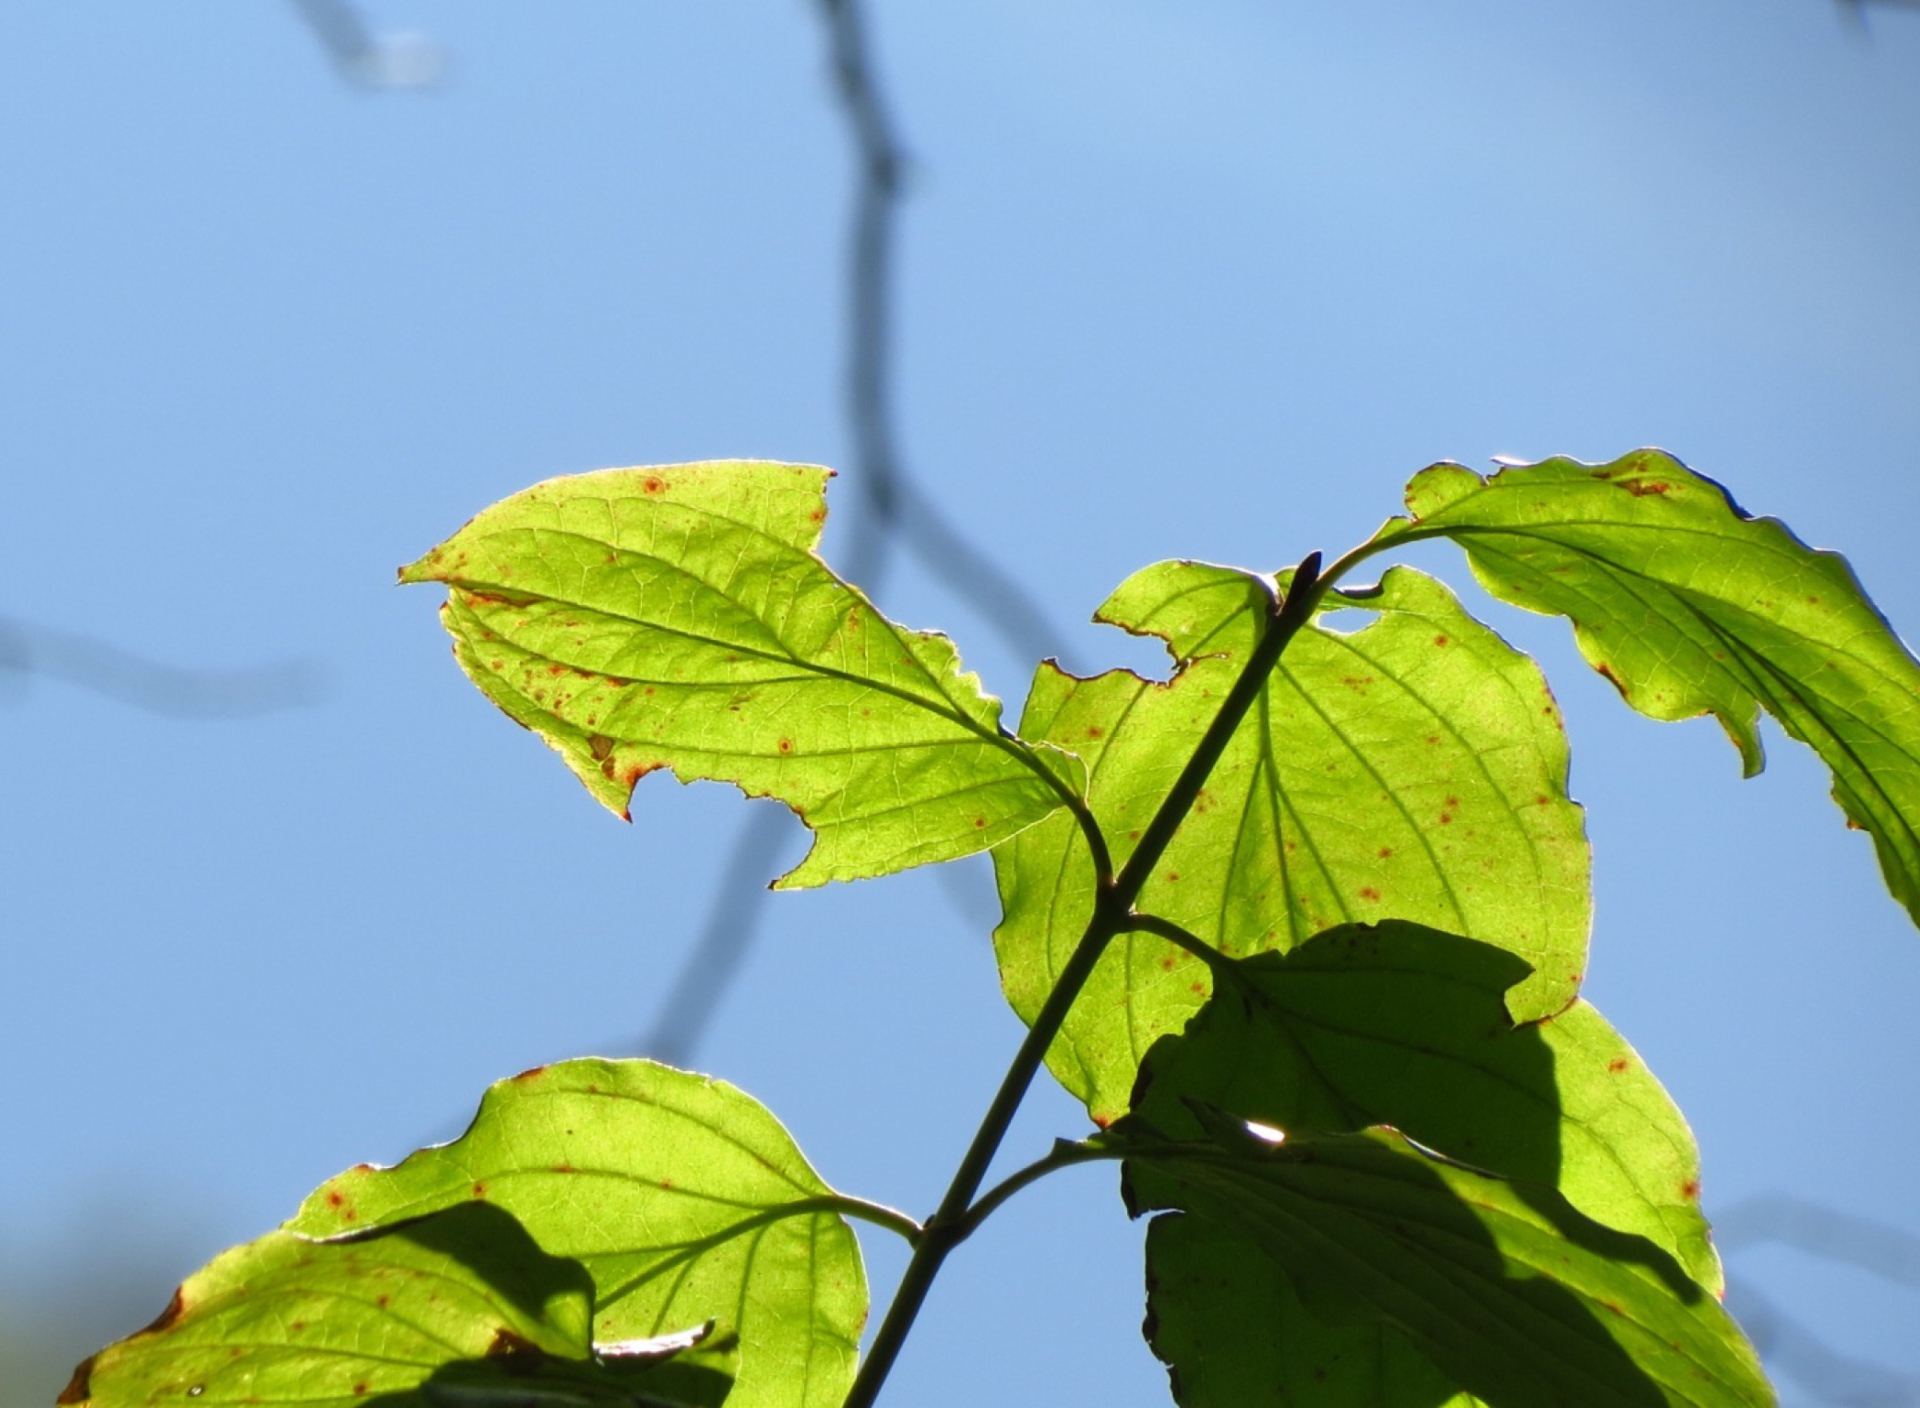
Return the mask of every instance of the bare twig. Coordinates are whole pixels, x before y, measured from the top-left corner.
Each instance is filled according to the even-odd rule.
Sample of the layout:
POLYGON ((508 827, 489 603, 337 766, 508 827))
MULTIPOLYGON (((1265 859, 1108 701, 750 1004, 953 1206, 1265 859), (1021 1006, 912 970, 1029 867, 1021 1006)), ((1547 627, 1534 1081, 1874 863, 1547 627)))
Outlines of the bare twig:
MULTIPOLYGON (((899 546, 988 623, 1016 655, 1035 660, 1058 651, 1061 639, 1033 597, 954 526, 908 476, 901 462, 892 414, 893 268, 906 157, 878 89, 863 15, 857 0, 815 0, 827 35, 832 74, 858 165, 847 280, 846 410, 852 435, 858 511, 843 559, 844 576, 877 595, 899 546)), ((784 828, 770 810, 746 823, 735 842, 704 928, 643 1048, 661 1060, 688 1061, 753 939, 784 828)))

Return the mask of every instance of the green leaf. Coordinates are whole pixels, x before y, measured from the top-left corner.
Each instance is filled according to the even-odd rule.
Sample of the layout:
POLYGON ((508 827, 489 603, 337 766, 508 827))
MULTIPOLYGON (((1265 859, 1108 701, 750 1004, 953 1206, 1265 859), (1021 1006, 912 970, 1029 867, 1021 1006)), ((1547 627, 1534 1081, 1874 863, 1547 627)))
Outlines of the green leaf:
POLYGON ((1460 1392, 1400 1334, 1380 1323, 1331 1325, 1305 1310, 1278 1264, 1257 1246, 1224 1227, 1185 1214, 1167 1214, 1150 1222, 1146 1242, 1148 1305, 1145 1334, 1151 1348, 1168 1367, 1173 1397, 1184 1408, 1479 1408, 1478 1401, 1460 1392))
POLYGON ((1165 1038, 1148 1054, 1134 1098, 1134 1111, 1171 1138, 1198 1137, 1189 1102, 1199 1101, 1290 1132, 1340 1133, 1388 1124, 1429 1149, 1531 1186, 1551 1187, 1586 1215, 1617 1230, 1643 1236, 1676 1258, 1694 1280, 1718 1293, 1721 1273, 1699 1206, 1700 1174, 1696 1145, 1681 1113, 1624 1039, 1584 1000, 1541 1022, 1515 1027, 1502 1005, 1502 994, 1525 975, 1525 964, 1500 949, 1414 925, 1392 921, 1327 931, 1289 953, 1220 963, 1214 996, 1180 1036, 1165 1038))
POLYGON ((1777 519, 1748 517, 1720 486, 1659 451, 1642 450, 1600 467, 1561 458, 1504 470, 1486 480, 1457 465, 1435 465, 1413 479, 1406 494, 1413 519, 1390 522, 1375 542, 1444 535, 1460 542, 1486 589, 1517 606, 1571 618, 1581 652, 1639 712, 1666 722, 1713 713, 1739 748, 1748 776, 1764 764, 1756 722, 1763 707, 1794 737, 1812 746, 1833 772, 1835 797, 1851 823, 1871 833, 1889 889, 1920 921, 1920 666, 1865 595, 1845 558, 1806 547, 1777 519))
POLYGON ((597 1293, 595 1336, 602 1341, 654 1336, 714 1320, 719 1334, 739 1340, 738 1378, 728 1408, 837 1408, 851 1382, 869 1299, 858 1246, 839 1210, 855 1202, 832 1193, 766 1108, 727 1084, 644 1061, 576 1060, 531 1071, 490 1088, 471 1127, 458 1141, 416 1152, 393 1169, 355 1168, 327 1182, 308 1199, 288 1229, 317 1237, 389 1222, 480 1198, 510 1211, 548 1252, 578 1260, 591 1274, 597 1293))
POLYGON ((632 1408, 640 1402, 717 1406, 729 1384, 724 1370, 679 1359, 676 1351, 703 1338, 700 1330, 648 1353, 594 1352, 592 1280, 577 1262, 546 1255, 504 1210, 472 1203, 354 1240, 323 1244, 282 1230, 223 1254, 186 1282, 154 1324, 80 1365, 59 1403, 104 1408, 278 1404, 314 1408, 509 1408, 632 1408))
POLYGON ((1312 1314, 1335 1326, 1384 1326, 1400 1333, 1453 1384, 1495 1408, 1655 1408, 1760 1408, 1775 1402, 1749 1346, 1717 1301, 1647 1240, 1601 1227, 1545 1188, 1520 1189, 1506 1180, 1437 1159, 1392 1131, 1286 1140, 1276 1146, 1239 1121, 1214 1115, 1207 1142, 1158 1143, 1134 1133, 1124 1182, 1131 1210, 1178 1209, 1256 1247, 1273 1260, 1312 1314))
MULTIPOLYGON (((1566 796, 1567 752, 1557 709, 1535 666, 1466 614, 1443 585, 1408 568, 1393 568, 1368 599, 1332 598, 1328 608, 1365 608, 1377 619, 1353 634, 1313 624, 1296 637, 1143 891, 1137 908, 1179 922, 1228 955, 1287 950, 1319 931, 1342 923, 1399 917, 1474 936, 1519 953, 1535 970, 1508 998, 1517 1018, 1543 1017, 1570 1002, 1583 972, 1590 911, 1589 857, 1580 810, 1566 796)), ((1180 669, 1166 684, 1118 670, 1083 681, 1042 665, 1020 731, 1078 753, 1089 767, 1088 800, 1122 863, 1236 677, 1275 588, 1265 579, 1231 569, 1174 561, 1135 574, 1103 607, 1097 619, 1165 639, 1180 669)), ((1210 990, 1206 966, 1154 936, 1121 936, 1104 955, 1048 1057, 1053 1070, 1102 1123, 1123 1113, 1140 1059, 1155 1039, 1181 1028, 1210 990)), ((1005 918, 995 937, 1005 991, 1017 1011, 1031 1022, 1078 940, 1093 907, 1093 877, 1072 818, 1056 815, 994 851, 1005 918)))
POLYGON ((817 835, 809 856, 779 883, 793 887, 879 875, 984 850, 1040 820, 1073 795, 1079 773, 1073 760, 1031 749, 1001 729, 999 706, 961 666, 951 640, 895 626, 815 556, 829 470, 757 461, 611 470, 549 481, 492 506, 400 575, 403 582, 445 582, 450 592, 443 616, 462 668, 494 703, 557 750, 594 796, 621 816, 640 777, 669 767, 685 782, 717 779, 788 804, 817 835))

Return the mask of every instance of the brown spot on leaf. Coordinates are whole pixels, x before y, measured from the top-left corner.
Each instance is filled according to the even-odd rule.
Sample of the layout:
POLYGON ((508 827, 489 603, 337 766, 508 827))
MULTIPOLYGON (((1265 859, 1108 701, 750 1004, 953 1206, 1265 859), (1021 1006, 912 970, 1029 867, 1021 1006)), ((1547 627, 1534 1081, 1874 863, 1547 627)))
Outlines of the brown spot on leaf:
POLYGON ((976 829, 984 829, 988 824, 986 816, 975 817, 973 824, 976 829))
POLYGON ((781 754, 791 754, 793 751, 793 745, 791 739, 782 737, 778 742, 778 749, 781 754))
POLYGON ((1656 496, 1666 496, 1670 491, 1672 486, 1664 481, 1655 481, 1637 480, 1627 482, 1622 485, 1635 497, 1656 496))
POLYGON ((1376 888, 1369 886, 1360 889, 1359 896, 1368 901, 1378 903, 1382 897, 1376 888))
POLYGON ((1391 847, 1383 846, 1378 850, 1378 857, 1383 860, 1389 858, 1393 855, 1393 851, 1391 847))
POLYGON ((331 1207, 338 1208, 344 1204, 345 1200, 344 1195, 337 1190, 333 1190, 328 1192, 327 1199, 328 1203, 331 1207))
POLYGON ((521 1072, 511 1078, 516 1084, 533 1082, 541 1078, 549 1068, 546 1064, 542 1064, 521 1072))
POLYGON ((487 1185, 481 1181, 477 1181, 472 1184, 471 1192, 474 1198, 479 1199, 485 1198, 487 1191, 487 1185))
POLYGON ((588 740, 591 754, 594 759, 603 763, 607 761, 615 746, 614 740, 608 736, 600 734, 593 734, 588 740))
POLYGON ((1170 871, 1166 873, 1165 879, 1169 883, 1177 883, 1180 879, 1180 874, 1176 871, 1170 871))
POLYGON ((1103 735, 1104 731, 1100 726, 1089 724, 1085 730, 1086 736, 1090 739, 1100 739, 1103 735))
POLYGON ((1608 1063, 1608 1071, 1617 1074, 1626 1071, 1630 1064, 1627 1059, 1616 1057, 1608 1063))
POLYGON ((657 495, 665 491, 668 486, 666 481, 659 476, 649 475, 642 482, 643 491, 649 495, 657 495))
POLYGON ((1440 634, 1433 637, 1433 642, 1436 647, 1446 647, 1449 643, 1449 637, 1444 634, 1440 634))
POLYGON ((1171 955, 1164 955, 1160 961, 1159 966, 1164 971, 1171 971, 1175 966, 1176 959, 1171 955))
POLYGON ((570 1174, 576 1171, 574 1166, 566 1162, 562 1162, 553 1166, 552 1172, 559 1174, 570 1174))
POLYGON ((1627 685, 1608 663, 1602 662, 1595 666, 1596 670, 1612 684, 1624 699, 1629 697, 1629 690, 1627 685))
POLYGON ((1698 1179, 1689 1178, 1681 1182, 1679 1190, 1682 1196, 1690 1200, 1698 1198, 1700 1193, 1700 1184, 1698 1179))
POLYGON ((369 1385, 364 1382, 356 1382, 352 1387, 352 1392, 354 1396, 365 1396, 369 1391, 369 1385))
POLYGON ((1197 995, 1204 995, 1206 991, 1205 983, 1198 981, 1194 981, 1190 986, 1190 991, 1197 995))

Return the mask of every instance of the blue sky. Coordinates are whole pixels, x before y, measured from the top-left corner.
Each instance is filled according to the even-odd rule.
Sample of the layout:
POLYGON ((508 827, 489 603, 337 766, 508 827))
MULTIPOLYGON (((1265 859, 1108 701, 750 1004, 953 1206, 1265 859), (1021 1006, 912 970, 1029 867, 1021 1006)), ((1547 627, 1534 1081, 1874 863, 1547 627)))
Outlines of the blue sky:
MULTIPOLYGON (((0 517, 0 615, 196 667, 312 660, 329 683, 320 704, 241 720, 169 720, 42 678, 0 707, 0 877, 7 893, 0 1305, 73 1271, 112 1228, 163 1248, 154 1287, 282 1219, 322 1177, 456 1131, 487 1081, 546 1059, 632 1047, 693 934, 743 806, 730 791, 649 780, 623 828, 458 677, 423 589, 394 590, 393 571, 494 499, 545 476, 617 464, 731 456, 849 462, 838 399, 840 279, 850 169, 809 4, 378 0, 376 25, 429 32, 452 59, 434 92, 366 94, 338 82, 290 6, 10 6, 0 17, 0 517)), ((1920 15, 1876 11, 1864 34, 1821 0, 1309 3, 887 0, 874 8, 884 82, 915 161, 901 257, 900 422, 911 469, 952 515, 1035 589, 1079 663, 1156 665, 1144 646, 1080 621, 1133 568, 1173 555, 1273 568, 1365 537, 1424 463, 1664 446, 1816 544, 1845 551, 1897 627, 1920 633, 1920 393, 1920 15)), ((1882 891, 1864 838, 1843 830, 1816 765, 1776 735, 1769 773, 1749 783, 1712 723, 1658 726, 1626 713, 1553 624, 1488 605, 1493 625, 1541 656, 1565 706, 1598 860, 1592 996, 1669 1083, 1703 1141, 1709 1210, 1787 1192, 1920 1233, 1912 1072, 1920 1061, 1920 935, 1882 891)), ((768 1102, 831 1181, 910 1209, 930 1206, 1017 1039, 981 933, 930 876, 776 898, 762 948, 699 1062, 768 1102)), ((1095 1169, 1029 1193, 951 1264, 892 1388, 901 1402, 1165 1401, 1164 1379, 1139 1341, 1138 1237, 1095 1169)), ((1919 1297, 1782 1251, 1733 1264, 1845 1351, 1920 1373, 1919 1297)), ((994 690, 1017 701, 1029 673, 958 600, 904 568, 883 603, 910 624, 948 628, 994 690)), ((1065 1096, 1046 1092, 1011 1143, 1021 1157, 1080 1127, 1065 1096)), ((1420 561, 1466 588, 1465 570, 1439 552, 1420 561)))

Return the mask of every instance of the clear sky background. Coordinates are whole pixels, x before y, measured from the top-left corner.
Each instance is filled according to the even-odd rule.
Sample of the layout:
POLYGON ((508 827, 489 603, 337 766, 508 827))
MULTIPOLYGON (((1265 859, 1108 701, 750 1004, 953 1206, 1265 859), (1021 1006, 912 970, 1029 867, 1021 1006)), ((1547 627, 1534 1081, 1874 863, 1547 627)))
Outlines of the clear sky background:
MULTIPOLYGON (((728 455, 847 463, 839 394, 841 258, 851 174, 813 8, 801 0, 378 1, 375 22, 431 32, 453 59, 434 92, 371 94, 341 84, 289 5, 11 5, 0 14, 0 616, 196 667, 313 660, 329 682, 320 703, 242 720, 170 720, 48 678, 15 679, 1 709, 0 1336, 48 1335, 47 1316, 92 1300, 85 1337, 130 1331, 207 1255, 274 1226, 326 1175, 456 1133, 488 1081, 548 1059, 633 1050, 695 932, 744 805, 729 789, 647 781, 624 828, 457 674, 426 589, 395 590, 392 573, 488 502, 554 473, 728 455)), ((1844 550, 1897 627, 1920 630, 1920 14, 1876 10, 1864 33, 1822 0, 1184 0, 883 0, 874 7, 882 75, 915 161, 901 266, 901 430, 914 474, 1047 604, 1075 663, 1157 665, 1143 645, 1080 622, 1126 573, 1169 555, 1273 568, 1368 535, 1424 463, 1668 448, 1814 543, 1844 550)), ((1574 656, 1564 626, 1487 605, 1495 627, 1541 655, 1566 709, 1598 864, 1591 996, 1668 1082, 1703 1141, 1709 1212, 1784 1193, 1920 1233, 1915 1071, 1920 1065, 1920 935, 1883 891, 1865 838, 1844 830, 1817 765, 1776 733, 1769 773, 1749 783, 1712 722, 1660 726, 1634 716, 1574 656)), ((769 1103, 831 1182, 920 1213, 931 1207, 1018 1038, 985 939, 993 906, 976 865, 959 897, 931 875, 775 898, 762 944, 698 1062, 769 1103)), ((1165 1402, 1164 1376, 1140 1342, 1139 1234, 1096 1168, 1028 1192, 951 1262, 889 1391, 901 1403, 1165 1402)), ((1920 1374, 1920 1296, 1792 1252, 1759 1248, 1731 1268, 1847 1353, 1920 1374)), ((990 686, 1016 704, 1030 672, 958 601, 908 567, 882 593, 894 616, 951 631, 990 686)), ((1083 1127, 1070 1100, 1044 1089, 1008 1146, 1021 1161, 1083 1127)), ((3 1408, 50 1398, 69 1364, 46 1382, 9 1378, 3 1408)), ((869 1262, 883 1294, 902 1260, 876 1244, 869 1262)), ((1439 552, 1420 560, 1466 589, 1465 568, 1439 552)))

